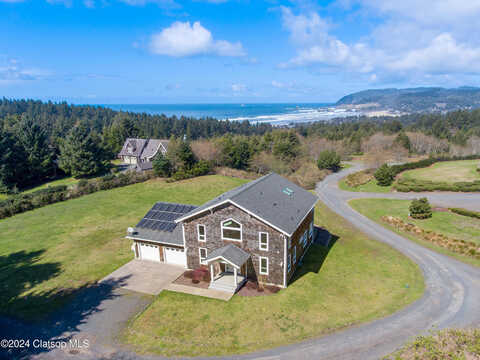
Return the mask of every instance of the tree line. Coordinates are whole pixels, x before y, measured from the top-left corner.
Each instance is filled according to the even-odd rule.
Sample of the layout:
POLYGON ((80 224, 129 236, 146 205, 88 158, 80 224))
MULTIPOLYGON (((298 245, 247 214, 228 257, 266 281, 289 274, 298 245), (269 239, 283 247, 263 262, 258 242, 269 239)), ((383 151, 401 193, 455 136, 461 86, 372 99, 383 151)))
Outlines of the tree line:
POLYGON ((116 111, 99 106, 82 105, 81 106, 32 100, 11 100, 4 98, 0 100, 0 192, 6 192, 15 189, 23 189, 64 174, 79 177, 88 177, 108 171, 109 160, 115 158, 127 137, 156 138, 185 137, 189 140, 216 137, 226 134, 253 135, 261 135, 273 130, 270 124, 251 124, 247 121, 242 122, 222 121, 208 117, 203 119, 116 111))

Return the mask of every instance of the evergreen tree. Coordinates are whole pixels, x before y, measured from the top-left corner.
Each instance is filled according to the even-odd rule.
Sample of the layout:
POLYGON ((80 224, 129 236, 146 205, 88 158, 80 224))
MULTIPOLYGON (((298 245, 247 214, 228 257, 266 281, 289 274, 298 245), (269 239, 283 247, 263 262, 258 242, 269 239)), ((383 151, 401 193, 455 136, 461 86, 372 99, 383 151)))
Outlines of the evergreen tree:
POLYGON ((335 151, 331 150, 325 150, 320 153, 319 156, 317 163, 319 169, 326 169, 334 171, 338 171, 340 169, 341 163, 341 159, 340 157, 335 151))
POLYGON ((432 217, 432 211, 431 207, 427 198, 423 198, 419 199, 413 199, 409 208, 410 214, 411 217, 417 219, 424 219, 432 217))
POLYGON ((388 186, 392 184, 394 180, 395 176, 391 168, 386 163, 381 166, 375 171, 374 176, 377 181, 377 184, 381 186, 388 186))
POLYGON ((55 171, 55 166, 53 153, 51 147, 50 149, 48 138, 45 131, 29 117, 25 117, 16 127, 16 136, 20 145, 25 150, 28 172, 28 178, 24 181, 27 183, 32 184, 40 182, 54 175, 55 171))
POLYGON ((26 160, 25 162, 26 155, 22 147, 17 142, 15 138, 11 134, 0 129, 0 192, 7 192, 16 187, 21 188, 27 184, 26 178, 27 178, 26 174, 28 173, 26 160))
POLYGON ((181 141, 178 148, 177 153, 177 155, 179 159, 182 163, 184 168, 188 170, 190 170, 196 162, 196 159, 191 148, 189 143, 186 141, 181 141))
POLYGON ((394 141, 395 144, 399 144, 400 145, 410 152, 412 147, 409 137, 402 131, 397 136, 394 141))
POLYGON ((155 158, 153 162, 153 168, 156 175, 163 177, 170 177, 172 173, 173 168, 171 163, 169 159, 162 154, 160 152, 155 158))
POLYGON ((106 170, 108 166, 108 161, 105 152, 100 146, 100 141, 99 137, 91 133, 87 126, 83 123, 70 131, 67 137, 60 146, 60 150, 59 165, 62 170, 76 178, 92 176, 100 173, 106 170))

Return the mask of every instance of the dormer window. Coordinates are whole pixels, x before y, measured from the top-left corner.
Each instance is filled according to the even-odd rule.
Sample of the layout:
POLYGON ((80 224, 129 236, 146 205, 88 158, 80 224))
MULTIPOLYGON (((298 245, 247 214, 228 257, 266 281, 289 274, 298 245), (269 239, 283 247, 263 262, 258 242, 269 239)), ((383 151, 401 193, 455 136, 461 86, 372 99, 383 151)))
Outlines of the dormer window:
POLYGON ((222 240, 242 241, 242 225, 234 220, 233 219, 229 219, 227 220, 222 222, 221 225, 222 236, 222 240))

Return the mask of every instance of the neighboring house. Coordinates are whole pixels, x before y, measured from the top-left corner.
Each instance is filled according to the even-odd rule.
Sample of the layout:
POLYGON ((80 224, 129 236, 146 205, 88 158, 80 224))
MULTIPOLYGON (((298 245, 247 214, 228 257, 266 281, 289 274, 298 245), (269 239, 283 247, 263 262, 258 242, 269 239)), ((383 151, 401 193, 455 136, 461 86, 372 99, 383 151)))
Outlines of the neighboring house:
POLYGON ((153 158, 157 155, 159 151, 165 155, 168 149, 168 140, 148 139, 141 139, 127 138, 118 156, 124 163, 136 165, 137 164, 147 162, 152 162, 153 158))
POLYGON ((212 276, 210 287, 227 291, 235 291, 249 278, 265 284, 286 287, 300 261, 313 241, 314 229, 314 208, 318 199, 314 195, 275 173, 271 173, 258 179, 227 192, 212 200, 198 207, 183 204, 157 203, 134 228, 130 228, 127 238, 134 239, 135 258, 177 264, 189 269, 194 269, 204 266, 208 267, 212 276))

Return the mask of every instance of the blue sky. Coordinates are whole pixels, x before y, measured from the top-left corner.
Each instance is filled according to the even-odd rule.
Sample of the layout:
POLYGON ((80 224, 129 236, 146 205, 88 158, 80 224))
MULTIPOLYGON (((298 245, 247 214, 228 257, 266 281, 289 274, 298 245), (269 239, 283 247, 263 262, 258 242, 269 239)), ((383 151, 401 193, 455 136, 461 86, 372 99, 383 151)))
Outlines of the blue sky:
POLYGON ((334 0, 330 1, 216 0, 0 0, 0 32, 3 36, 0 45, 0 96, 12 98, 29 98, 61 100, 77 103, 165 103, 286 102, 331 102, 348 93, 368 88, 423 86, 445 86, 480 85, 480 40, 477 22, 480 11, 480 0, 334 0))

